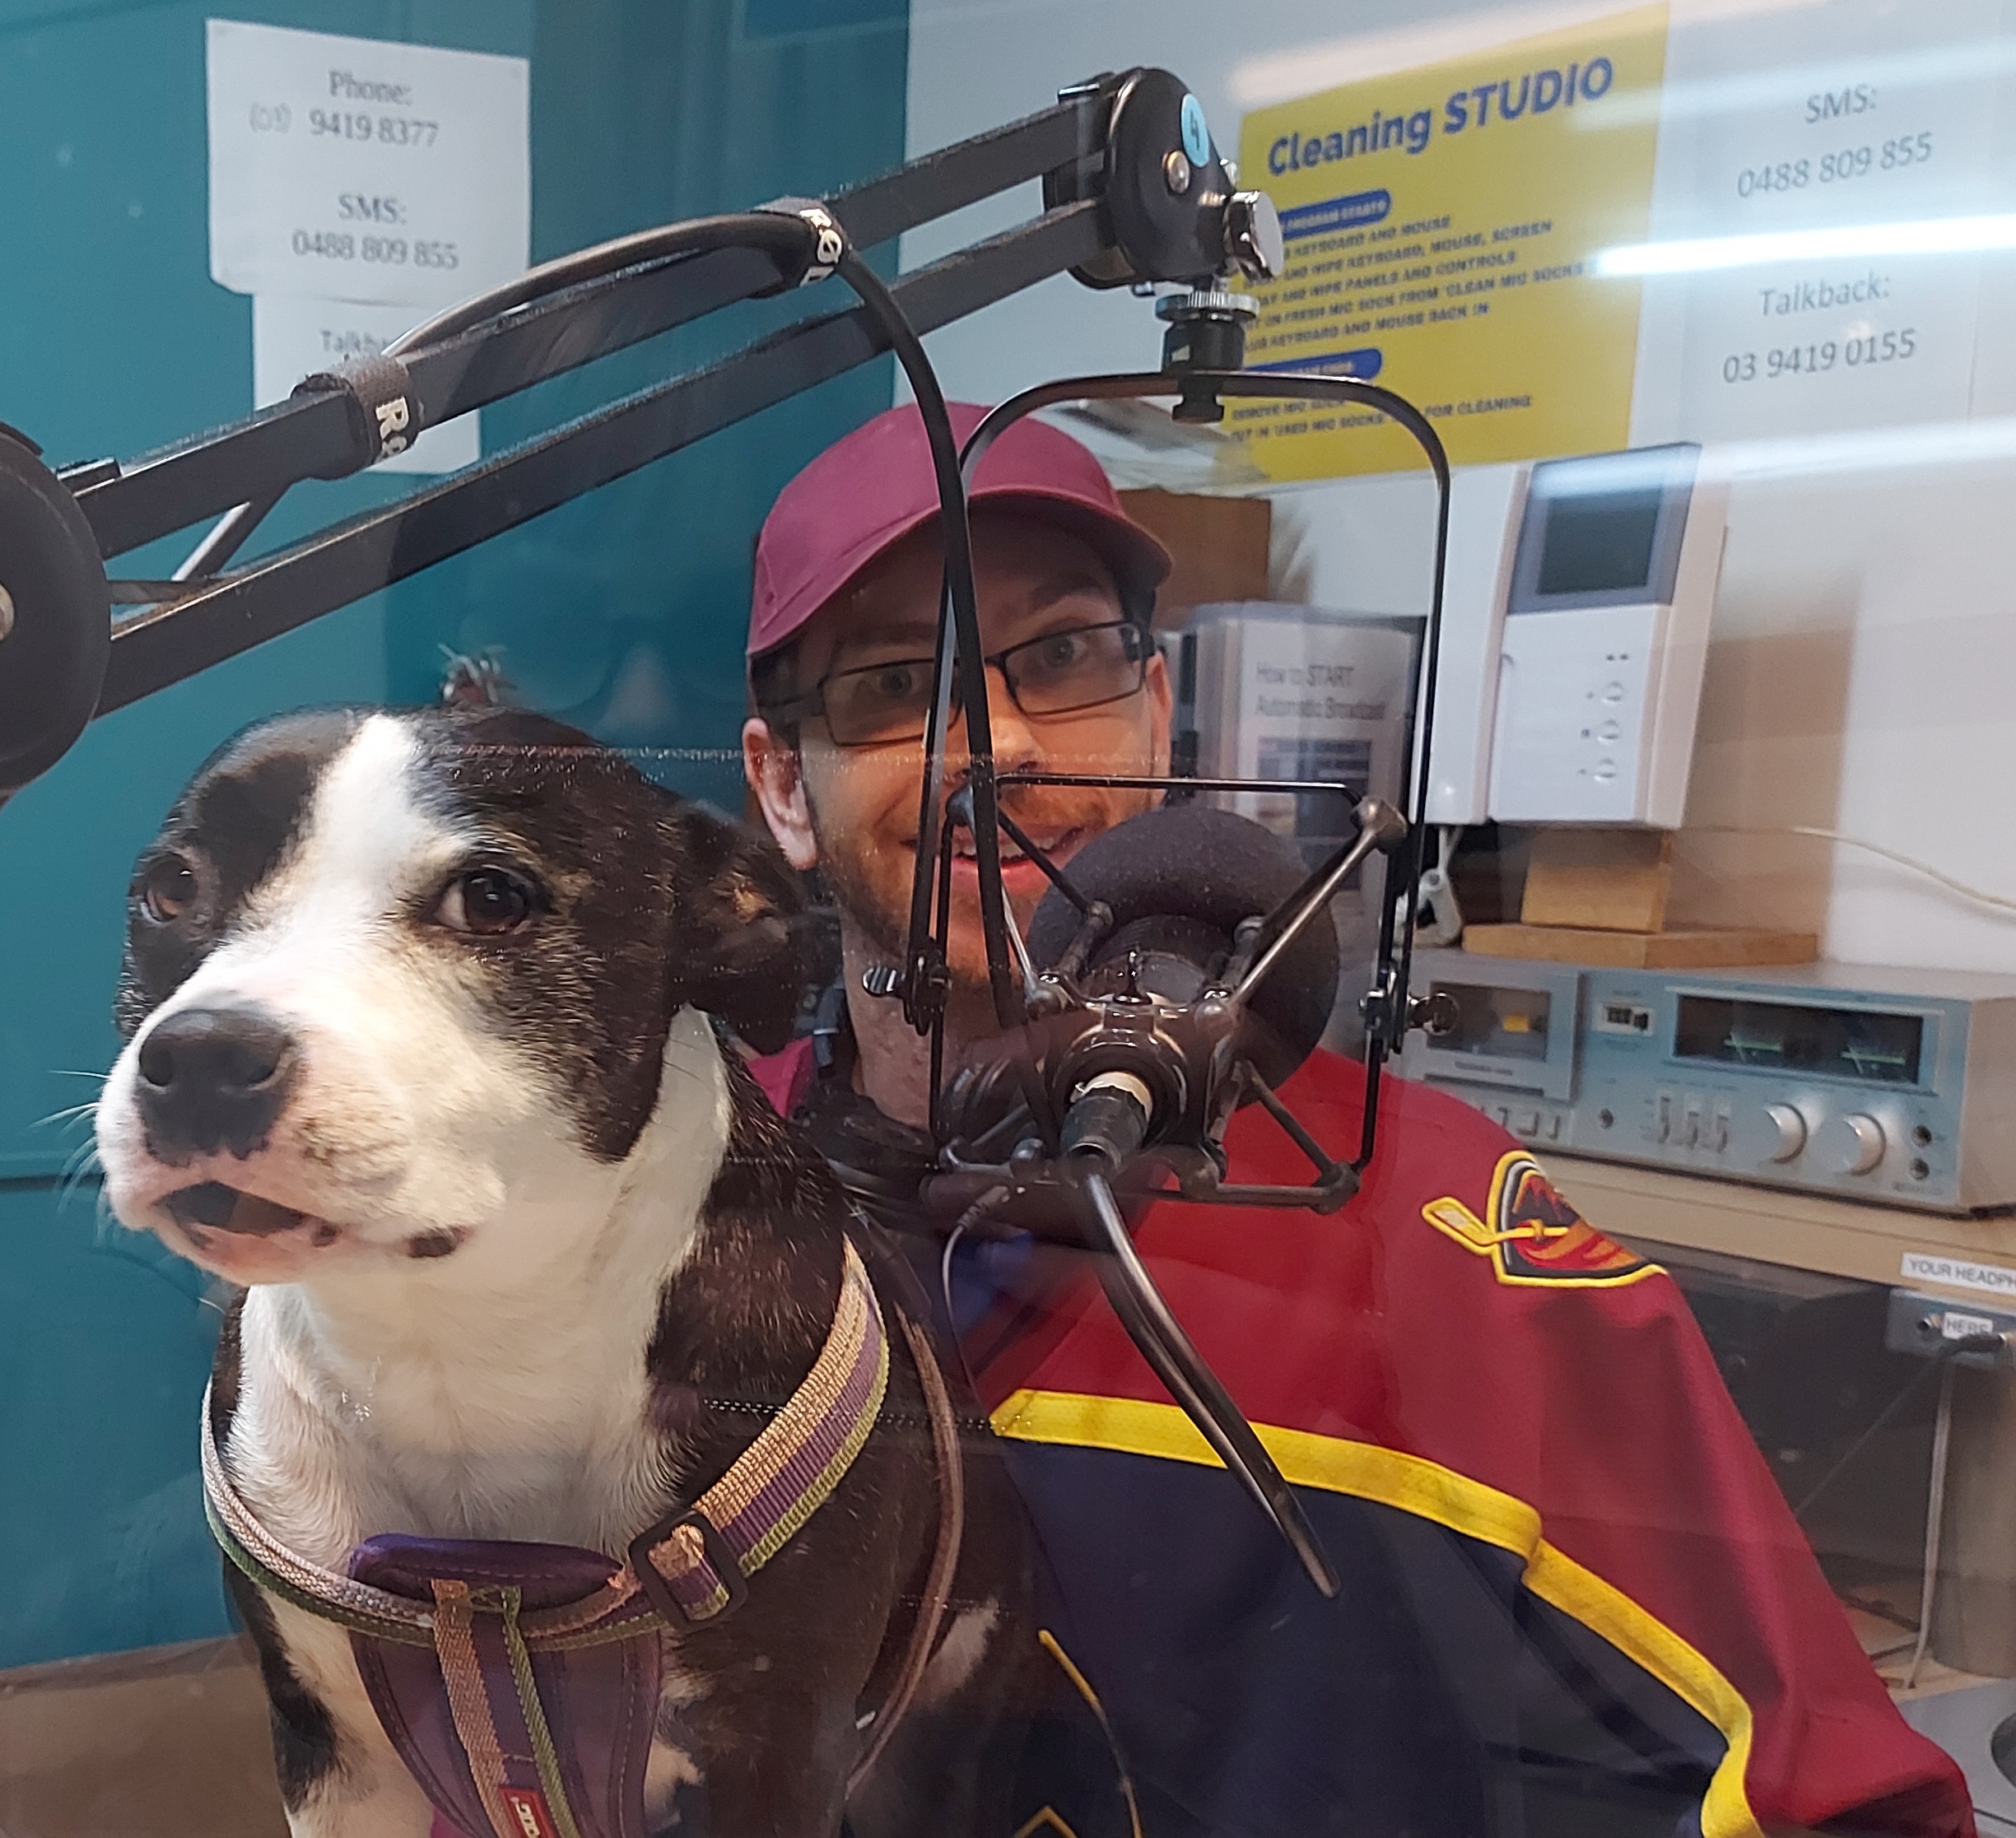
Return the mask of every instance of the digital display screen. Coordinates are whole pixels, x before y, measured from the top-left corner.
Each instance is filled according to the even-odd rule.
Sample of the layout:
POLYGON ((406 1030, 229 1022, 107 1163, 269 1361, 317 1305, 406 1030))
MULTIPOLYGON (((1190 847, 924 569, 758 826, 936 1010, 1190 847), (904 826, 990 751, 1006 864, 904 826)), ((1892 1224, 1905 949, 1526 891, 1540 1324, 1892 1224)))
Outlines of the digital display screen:
POLYGON ((1664 498, 1664 481, 1656 479, 1619 489, 1552 498, 1548 504, 1536 588, 1541 596, 1599 592, 1633 593, 1646 590, 1651 574, 1660 514, 1664 498))
POLYGON ((1700 449, 1690 443, 1678 444, 1541 462, 1533 470, 1522 519, 1507 611, 1512 613, 1543 612, 1589 606, 1652 604, 1670 601, 1676 589, 1679 558, 1698 471, 1700 449))
POLYGON ((1789 1070, 1876 1085, 1909 1085, 1919 1082, 1925 1021, 1920 1015, 1773 1003, 1753 999, 1683 995, 1678 998, 1674 1054, 1679 1059, 1789 1070))
POLYGON ((1437 982, 1434 989, 1451 998, 1456 1010, 1455 1026, 1432 1042, 1437 1050, 1512 1060, 1541 1061, 1546 1059, 1551 1003, 1546 991, 1495 986, 1437 982))

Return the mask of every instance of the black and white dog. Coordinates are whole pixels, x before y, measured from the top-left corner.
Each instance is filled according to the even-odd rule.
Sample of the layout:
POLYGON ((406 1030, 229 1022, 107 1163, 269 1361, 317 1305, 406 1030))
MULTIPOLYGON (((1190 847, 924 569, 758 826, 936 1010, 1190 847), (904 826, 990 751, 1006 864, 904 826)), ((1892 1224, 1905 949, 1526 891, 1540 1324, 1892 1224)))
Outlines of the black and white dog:
MULTIPOLYGON (((764 1045, 787 1030, 802 984, 792 877, 767 845, 675 798, 569 728, 514 710, 297 714, 250 729, 203 770, 135 870, 119 1020, 128 1039, 105 1091, 96 1127, 114 1212, 247 1292, 224 1332, 212 1388, 220 1451, 241 1496, 284 1544, 328 1570, 375 1533, 549 1542, 615 1552, 726 1468, 761 1426, 719 1399, 785 1397, 806 1374, 833 1319, 842 1254, 841 1200, 824 1166, 795 1146, 709 1017, 764 1045)), ((863 1705, 872 1705, 934 1546, 939 1497, 929 1439, 886 1426, 922 1421, 916 1370, 896 1335, 888 1408, 836 1494, 760 1574, 734 1615, 666 1637, 665 1686, 646 1794, 654 1826, 699 1802, 711 1834, 818 1835, 836 1829, 863 1705)), ((295 1833, 323 1838, 426 1838, 431 1809, 378 1725, 342 1631, 230 1574, 264 1668, 282 1787, 295 1833)), ((912 1719, 969 1688, 994 1630, 993 1598, 962 1585, 912 1719)))

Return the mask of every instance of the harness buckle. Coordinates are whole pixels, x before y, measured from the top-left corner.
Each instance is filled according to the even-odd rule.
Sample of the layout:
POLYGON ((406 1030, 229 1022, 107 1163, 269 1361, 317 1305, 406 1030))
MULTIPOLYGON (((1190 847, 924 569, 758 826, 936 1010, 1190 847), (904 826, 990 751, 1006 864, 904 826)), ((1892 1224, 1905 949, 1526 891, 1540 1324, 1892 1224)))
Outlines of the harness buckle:
POLYGON ((734 1611, 749 1595, 749 1584, 738 1558, 719 1528, 696 1505, 677 1508, 631 1542, 627 1550, 628 1564, 642 1594, 662 1617, 672 1626, 697 1627, 719 1622, 734 1611), (650 1552, 687 1524, 691 1525, 699 1536, 705 1558, 728 1595, 724 1603, 710 1614, 695 1615, 679 1602, 666 1578, 651 1561, 650 1552))

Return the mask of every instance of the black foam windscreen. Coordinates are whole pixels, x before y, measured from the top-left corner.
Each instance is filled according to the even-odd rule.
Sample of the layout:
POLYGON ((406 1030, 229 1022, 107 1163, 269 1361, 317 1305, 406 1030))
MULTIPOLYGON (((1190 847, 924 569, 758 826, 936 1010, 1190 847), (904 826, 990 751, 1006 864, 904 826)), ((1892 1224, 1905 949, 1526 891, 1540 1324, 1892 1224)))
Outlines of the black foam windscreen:
MULTIPOLYGON (((1088 900, 1104 901, 1115 913, 1115 926, 1090 957, 1089 978, 1124 963, 1130 948, 1162 962, 1189 964, 1198 972, 1189 989, 1146 979, 1148 987, 1175 1000, 1186 1000, 1230 953, 1241 921, 1268 914, 1303 882, 1306 869, 1290 846, 1259 824, 1223 810, 1189 803, 1161 807, 1116 826, 1086 845, 1066 865, 1070 881, 1088 900)), ((1313 1051, 1329 1020, 1339 981, 1339 956, 1334 924, 1326 913, 1305 928, 1254 995, 1250 1012, 1258 1028, 1254 1057, 1269 1083, 1278 1085, 1313 1051)), ((1033 916, 1027 942, 1039 969, 1055 966, 1079 933, 1080 915, 1063 894, 1051 888, 1033 916)))

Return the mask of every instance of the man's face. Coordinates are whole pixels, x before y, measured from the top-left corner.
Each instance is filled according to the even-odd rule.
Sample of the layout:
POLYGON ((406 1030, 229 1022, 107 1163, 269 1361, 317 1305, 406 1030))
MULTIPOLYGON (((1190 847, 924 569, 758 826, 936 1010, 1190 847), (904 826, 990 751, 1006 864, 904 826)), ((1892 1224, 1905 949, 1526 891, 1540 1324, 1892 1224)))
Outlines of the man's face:
MULTIPOLYGON (((900 961, 915 872, 924 753, 921 739, 854 747, 836 745, 823 717, 805 721, 795 763, 759 718, 745 730, 745 761, 773 831, 796 867, 822 868, 837 901, 878 948, 900 961)), ((1123 618, 1122 600, 1110 568, 1090 545, 1054 525, 1022 514, 980 508, 973 514, 975 567, 982 640, 989 657, 1027 641, 1123 618)), ((833 672, 930 657, 935 643, 943 566, 936 528, 925 529, 890 550, 806 627, 797 656, 796 683, 801 694, 833 672)), ((989 667, 989 710, 996 770, 1159 775, 1168 766, 1171 698, 1162 660, 1151 655, 1142 688, 1123 700, 1062 715, 1031 716, 1017 707, 999 666, 989 667)), ((1153 793, 1061 787, 1007 788, 1002 799, 1008 815, 1056 861, 1064 861, 1093 835, 1157 802, 1153 793)), ((952 868, 951 959, 955 982, 971 990, 984 986, 986 970, 971 836, 961 831, 952 868)), ((1048 882, 1003 836, 1003 886, 1017 919, 1026 926, 1048 882)), ((947 738, 947 794, 962 784, 969 760, 963 718, 947 738)))

